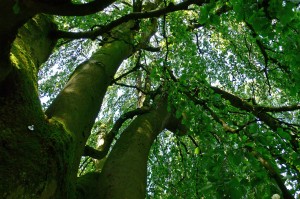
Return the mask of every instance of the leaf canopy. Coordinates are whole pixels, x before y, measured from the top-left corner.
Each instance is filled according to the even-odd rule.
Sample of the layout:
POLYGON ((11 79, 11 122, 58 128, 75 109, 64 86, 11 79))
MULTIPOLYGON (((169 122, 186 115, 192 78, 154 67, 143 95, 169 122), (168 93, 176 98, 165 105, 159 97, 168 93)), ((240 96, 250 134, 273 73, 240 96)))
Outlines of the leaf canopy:
MULTIPOLYGON (((161 87, 168 92, 169 99, 177 109, 177 116, 186 115, 183 123, 190 127, 188 135, 180 137, 166 130, 159 136, 152 147, 148 162, 148 198, 269 198, 274 194, 282 192, 275 178, 275 173, 282 176, 282 181, 293 195, 300 193, 299 180, 300 163, 299 142, 300 114, 299 110, 300 88, 300 19, 299 4, 291 1, 269 0, 234 0, 202 1, 179 11, 163 14, 159 17, 157 30, 150 42, 151 47, 161 49, 155 53, 146 49, 140 50, 124 61, 114 78, 116 81, 109 88, 88 144, 96 147, 100 127, 108 131, 116 120, 124 113, 137 107, 142 96, 146 96, 161 87), (295 107, 282 111, 275 111, 280 107, 291 106, 295 107), (223 92, 217 92, 211 87, 219 87, 223 92), (268 163, 269 167, 261 163, 262 159, 268 163)), ((75 40, 71 38, 61 39, 55 51, 40 73, 40 88, 41 98, 46 107, 62 88, 68 77, 79 63, 89 58, 95 50, 105 42, 105 33, 92 40, 84 38, 75 40)), ((79 32, 92 31, 133 12, 132 1, 117 1, 102 12, 82 17, 55 17, 60 31, 79 32)), ((141 34, 145 32, 151 19, 145 18, 136 20, 139 24, 139 33, 134 42, 140 44, 141 34)), ((95 160, 83 158, 80 175, 95 169, 95 160)), ((181 2, 167 0, 160 3, 156 8, 161 9, 181 2)), ((128 121, 121 128, 126 128, 128 121)))

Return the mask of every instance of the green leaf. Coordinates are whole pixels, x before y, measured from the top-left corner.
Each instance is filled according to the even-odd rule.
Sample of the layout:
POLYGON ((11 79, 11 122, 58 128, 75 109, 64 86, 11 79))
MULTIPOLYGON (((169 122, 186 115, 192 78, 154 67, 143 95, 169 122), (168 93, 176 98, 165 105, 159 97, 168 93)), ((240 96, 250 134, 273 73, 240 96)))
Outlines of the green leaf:
POLYGON ((243 194, 244 195, 240 189, 238 188, 241 186, 239 181, 235 178, 233 178, 229 183, 229 193, 231 197, 231 198, 236 199, 238 199, 243 198, 243 194))
POLYGON ((212 188, 212 184, 210 182, 209 184, 203 187, 198 191, 201 192, 202 192, 211 188, 212 188))
POLYGON ((240 154, 237 153, 233 154, 235 153, 230 153, 228 157, 229 161, 238 166, 242 161, 242 157, 243 158, 240 154))
POLYGON ((199 22, 200 24, 204 24, 208 19, 209 15, 209 11, 207 6, 202 6, 200 9, 199 22))
POLYGON ((284 25, 288 24, 292 19, 293 21, 294 16, 294 13, 292 9, 293 9, 294 5, 292 3, 288 2, 287 1, 285 6, 278 9, 278 13, 277 16, 282 24, 284 25))
POLYGON ((277 132, 281 138, 288 140, 291 140, 291 135, 290 137, 289 133, 285 132, 282 128, 278 128, 277 131, 277 132))
POLYGON ((210 18, 211 23, 214 25, 219 25, 220 23, 220 17, 216 15, 211 15, 210 18))
POLYGON ((249 126, 249 132, 252 134, 256 134, 258 131, 258 125, 257 124, 253 124, 249 126))
POLYGON ((199 147, 196 147, 194 151, 194 154, 198 155, 200 152, 200 151, 199 147))

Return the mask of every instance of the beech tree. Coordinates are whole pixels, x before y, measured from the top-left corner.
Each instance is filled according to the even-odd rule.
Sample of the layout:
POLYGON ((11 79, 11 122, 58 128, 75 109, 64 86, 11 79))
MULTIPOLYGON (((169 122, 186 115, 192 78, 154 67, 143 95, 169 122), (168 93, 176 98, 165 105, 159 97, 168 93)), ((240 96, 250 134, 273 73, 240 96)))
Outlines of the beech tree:
POLYGON ((300 151, 299 147, 300 111, 300 34, 300 3, 295 0, 229 0, 186 0, 182 1, 164 0, 126 0, 122 1, 104 0, 63 0, 59 1, 35 0, 0 0, 0 148, 0 198, 138 198, 270 198, 276 195, 286 198, 295 198, 299 193, 300 151))

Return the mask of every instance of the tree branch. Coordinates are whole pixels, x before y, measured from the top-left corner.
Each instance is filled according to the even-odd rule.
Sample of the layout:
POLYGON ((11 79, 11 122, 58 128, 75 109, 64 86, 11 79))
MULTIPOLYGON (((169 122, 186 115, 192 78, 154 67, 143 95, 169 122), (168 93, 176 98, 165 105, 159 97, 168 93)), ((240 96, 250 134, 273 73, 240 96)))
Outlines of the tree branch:
POLYGON ((159 17, 165 14, 176 11, 188 9, 188 6, 194 4, 200 5, 206 2, 205 0, 186 0, 188 1, 183 1, 183 2, 176 5, 170 5, 166 7, 159 10, 157 10, 146 12, 139 12, 131 13, 109 23, 109 24, 101 26, 101 27, 95 30, 86 32, 73 32, 57 31, 53 33, 53 36, 57 38, 69 38, 74 39, 85 38, 94 39, 98 36, 108 32, 117 26, 130 20, 135 20, 149 18, 159 17))
POLYGON ((141 66, 141 64, 137 63, 135 67, 134 67, 128 71, 122 74, 118 77, 113 80, 111 84, 115 83, 128 75, 133 72, 137 71, 141 66))
MULTIPOLYGON (((288 67, 283 65, 277 60, 269 55, 266 50, 268 49, 265 45, 259 38, 259 36, 256 32, 252 25, 247 22, 245 22, 247 26, 250 30, 252 34, 251 34, 253 38, 254 38, 257 45, 263 56, 265 64, 264 72, 267 78, 268 78, 267 70, 267 66, 269 61, 272 61, 272 63, 276 64, 282 71, 288 74, 290 74, 290 71, 288 67)), ((269 85, 269 80, 267 79, 268 83, 269 85)))
POLYGON ((269 107, 261 106, 257 106, 256 109, 259 110, 267 112, 277 112, 292 111, 299 110, 300 108, 300 104, 297 104, 288 106, 276 107, 269 107))
POLYGON ((104 138, 105 142, 101 151, 99 150, 97 150, 89 146, 85 146, 84 152, 83 156, 87 156, 91 157, 95 159, 99 159, 99 160, 105 157, 107 154, 110 148, 111 144, 113 140, 117 134, 123 123, 127 120, 134 117, 134 116, 143 114, 149 112, 149 109, 147 108, 140 108, 133 110, 126 113, 121 116, 115 123, 113 127, 108 134, 106 134, 104 138))
POLYGON ((123 86, 124 87, 137 89, 139 91, 144 94, 147 94, 147 92, 140 88, 136 86, 129 85, 122 83, 118 83, 114 81, 111 82, 114 83, 116 85, 123 86))
POLYGON ((26 6, 31 9, 38 13, 43 13, 52 15, 69 16, 83 16, 93 14, 102 10, 114 2, 116 1, 114 0, 95 0, 91 2, 83 4, 74 4, 70 2, 72 1, 62 1, 60 4, 58 0, 54 2, 50 1, 48 1, 26 0, 28 1, 25 1, 26 6))
POLYGON ((257 152, 251 149, 251 154, 258 159, 258 160, 264 167, 268 172, 270 176, 271 177, 275 180, 283 195, 283 198, 288 199, 294 199, 294 198, 285 185, 283 180, 282 179, 281 175, 277 172, 276 171, 270 163, 265 159, 257 152))
MULTIPOLYGON (((275 132, 280 128, 285 129, 282 126, 281 122, 260 108, 258 108, 254 105, 252 105, 244 100, 232 94, 220 89, 216 87, 211 87, 211 88, 215 93, 220 94, 222 98, 228 100, 234 106, 242 110, 244 110, 251 113, 262 121, 268 126, 275 132)), ((293 132, 292 134, 290 131, 289 135, 293 138, 289 141, 292 146, 293 150, 297 152, 298 150, 299 144, 297 140, 297 132, 293 132)))

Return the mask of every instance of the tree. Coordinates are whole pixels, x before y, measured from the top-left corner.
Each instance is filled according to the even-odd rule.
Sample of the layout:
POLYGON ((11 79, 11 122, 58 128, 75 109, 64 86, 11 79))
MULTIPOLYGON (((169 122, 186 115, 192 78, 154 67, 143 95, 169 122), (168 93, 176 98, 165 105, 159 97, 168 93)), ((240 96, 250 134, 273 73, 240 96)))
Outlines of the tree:
POLYGON ((31 0, 21 1, 1 0, 0 63, 0 177, 1 181, 0 194, 2 198, 215 198, 269 198, 276 193, 284 198, 293 198, 299 193, 300 151, 299 147, 300 47, 299 3, 295 1, 264 0, 258 1, 250 0, 213 1, 197 0, 175 1, 114 1, 110 0, 78 1, 37 1, 31 0))

